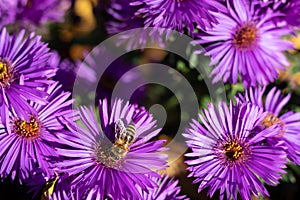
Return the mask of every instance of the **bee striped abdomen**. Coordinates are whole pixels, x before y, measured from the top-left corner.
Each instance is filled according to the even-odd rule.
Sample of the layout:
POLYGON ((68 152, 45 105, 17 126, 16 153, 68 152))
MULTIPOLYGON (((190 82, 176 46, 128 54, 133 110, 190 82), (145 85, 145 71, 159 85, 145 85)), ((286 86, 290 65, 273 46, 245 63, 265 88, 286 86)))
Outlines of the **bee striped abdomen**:
POLYGON ((127 124, 126 131, 126 137, 125 141, 126 140, 128 144, 132 144, 136 133, 136 128, 134 124, 132 123, 128 125, 127 124))

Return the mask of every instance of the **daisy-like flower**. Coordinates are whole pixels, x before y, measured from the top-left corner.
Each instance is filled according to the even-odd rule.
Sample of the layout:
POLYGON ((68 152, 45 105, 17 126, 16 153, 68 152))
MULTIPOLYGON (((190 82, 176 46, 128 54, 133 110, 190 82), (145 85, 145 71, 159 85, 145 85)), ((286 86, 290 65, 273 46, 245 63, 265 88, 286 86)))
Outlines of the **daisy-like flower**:
MULTIPOLYGON (((285 70, 285 66, 290 65, 282 51, 293 48, 293 43, 281 39, 282 36, 291 32, 289 28, 285 26, 279 27, 271 20, 279 14, 275 12, 267 12, 258 15, 255 9, 255 3, 247 2, 247 0, 237 0, 233 1, 227 1, 228 12, 224 13, 214 13, 220 23, 202 34, 199 34, 200 39, 193 42, 196 44, 201 44, 205 45, 206 55, 211 57, 211 61, 210 65, 216 65, 211 74, 214 78, 214 82, 221 80, 225 82, 237 83, 239 75, 245 87, 260 85, 266 85, 270 82, 274 81, 278 74, 278 69, 285 70)), ((202 50, 195 53, 202 53, 202 50)))
POLYGON ((114 199, 141 199, 140 192, 136 189, 136 185, 146 192, 157 186, 150 176, 160 176, 152 170, 157 169, 162 169, 166 167, 166 154, 157 154, 166 149, 162 147, 164 141, 159 140, 151 142, 149 140, 156 136, 160 130, 156 128, 156 122, 153 118, 144 108, 140 108, 135 104, 132 105, 119 99, 112 101, 111 107, 106 100, 100 101, 99 108, 100 125, 96 120, 93 109, 89 109, 85 107, 80 108, 80 114, 81 122, 84 126, 75 125, 71 123, 68 125, 74 134, 72 135, 60 134, 60 141, 65 144, 69 145, 71 149, 59 148, 58 153, 66 159, 62 162, 57 164, 61 170, 78 177, 73 181, 72 185, 80 190, 81 199, 86 199, 89 195, 93 200, 95 197, 102 199, 106 196, 112 195, 114 199), (90 193, 91 190, 95 192, 90 193))
POLYGON ((208 192, 211 197, 220 188, 220 199, 224 199, 224 195, 228 199, 237 199, 237 190, 244 200, 251 200, 251 193, 257 197, 261 195, 264 197, 269 195, 262 182, 263 181, 267 184, 272 185, 277 184, 281 177, 280 173, 284 173, 286 161, 285 159, 286 155, 280 143, 271 145, 263 144, 264 139, 277 135, 280 129, 275 125, 261 131, 253 133, 255 129, 262 121, 266 115, 259 107, 249 103, 239 104, 227 106, 225 102, 220 102, 217 108, 210 103, 207 110, 203 110, 203 116, 199 115, 200 120, 204 125, 195 120, 191 121, 190 127, 184 135, 187 139, 188 146, 192 149, 192 153, 188 153, 185 155, 191 159, 186 161, 189 166, 188 168, 191 172, 190 176, 196 177, 195 183, 200 182, 199 192, 209 186, 208 192))
POLYGON ((220 9, 223 9, 223 7, 218 1, 214 0, 204 0, 200 1, 196 0, 158 0, 154 1, 150 0, 145 0, 141 1, 135 1, 130 5, 142 7, 134 14, 145 18, 145 23, 144 23, 146 27, 152 27, 165 28, 173 30, 177 30, 181 33, 183 33, 185 27, 190 35, 193 35, 195 24, 201 29, 211 28, 213 24, 217 23, 215 16, 211 15, 211 12, 216 12, 220 9))
POLYGON ((268 113, 261 123, 260 128, 264 129, 276 124, 280 127, 280 131, 274 137, 269 139, 269 142, 278 141, 283 141, 286 147, 287 158, 295 164, 300 164, 300 136, 299 132, 300 128, 300 113, 294 113, 293 111, 289 111, 282 114, 283 108, 287 104, 290 99, 291 95, 289 94, 286 96, 282 95, 280 90, 277 90, 274 86, 266 95, 266 97, 264 101, 265 87, 263 88, 250 88, 243 94, 239 94, 237 100, 244 102, 250 102, 258 106, 268 113))
POLYGON ((63 20, 64 13, 66 9, 70 6, 70 2, 66 0, 0 0, 0 13, 3 13, 0 20, 0 27, 7 25, 15 26, 24 28, 28 28, 30 29, 41 24, 49 21, 53 21, 57 22, 63 20))
POLYGON ((262 6, 266 6, 271 8, 277 12, 279 12, 283 14, 283 15, 278 16, 279 20, 283 20, 287 22, 289 25, 294 26, 299 28, 300 24, 300 12, 299 14, 300 6, 300 1, 296 0, 261 0, 261 1, 266 4, 262 4, 262 6))
POLYGON ((54 175, 53 168, 49 161, 48 157, 53 156, 58 158, 54 148, 58 144, 56 134, 59 132, 66 132, 64 129, 64 125, 59 121, 58 117, 63 116, 71 119, 73 113, 71 108, 72 100, 68 100, 70 93, 61 92, 60 87, 57 83, 53 83, 46 91, 50 94, 47 99, 48 103, 45 105, 40 105, 30 101, 30 103, 36 111, 35 113, 29 113, 27 118, 26 118, 15 113, 11 113, 9 126, 7 127, 0 125, 0 174, 1 178, 5 178, 10 175, 13 180, 17 179, 21 183, 31 176, 34 172, 40 171, 48 178, 54 175))
POLYGON ((46 45, 40 41, 41 37, 39 36, 35 37, 34 32, 27 37, 25 35, 25 31, 23 30, 18 34, 10 36, 4 28, 0 34, 0 112, 1 122, 5 125, 8 121, 8 110, 13 110, 18 114, 25 116, 29 113, 35 113, 35 110, 31 107, 27 101, 30 100, 42 104, 46 103, 45 97, 49 94, 39 89, 47 86, 51 83, 47 79, 54 76, 58 67, 50 65, 47 61, 52 55, 46 45))
POLYGON ((184 195, 179 196, 180 191, 180 187, 178 185, 178 180, 172 180, 174 179, 169 180, 169 177, 165 175, 161 178, 159 178, 153 177, 152 180, 153 180, 157 183, 158 187, 154 189, 150 190, 149 194, 141 190, 141 195, 143 200, 148 200, 167 199, 178 200, 185 199, 189 199, 184 197, 186 196, 184 195))

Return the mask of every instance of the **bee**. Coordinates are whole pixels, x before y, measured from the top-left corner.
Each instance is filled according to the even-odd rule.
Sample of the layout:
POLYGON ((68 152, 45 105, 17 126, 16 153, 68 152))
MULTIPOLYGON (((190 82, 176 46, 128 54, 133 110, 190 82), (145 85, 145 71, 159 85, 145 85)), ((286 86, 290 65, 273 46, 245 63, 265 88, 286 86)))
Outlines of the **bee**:
POLYGON ((119 119, 115 124, 115 141, 111 148, 110 155, 111 158, 115 161, 117 161, 125 157, 125 156, 129 150, 129 146, 134 142, 136 132, 136 128, 134 123, 130 123, 125 129, 125 126, 122 120, 119 119))
POLYGON ((49 199, 47 197, 53 194, 56 184, 59 178, 59 176, 55 171, 55 177, 52 179, 51 179, 47 182, 46 183, 42 190, 42 193, 41 200, 45 200, 49 199))

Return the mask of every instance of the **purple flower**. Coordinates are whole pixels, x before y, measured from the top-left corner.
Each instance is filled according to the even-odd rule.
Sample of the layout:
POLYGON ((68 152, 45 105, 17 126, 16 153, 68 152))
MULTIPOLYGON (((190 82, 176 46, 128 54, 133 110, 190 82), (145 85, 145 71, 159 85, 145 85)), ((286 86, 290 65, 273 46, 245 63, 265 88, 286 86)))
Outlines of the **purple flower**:
POLYGON ((119 33, 123 31, 132 29, 136 28, 140 28, 143 27, 144 21, 142 18, 135 17, 134 14, 137 10, 137 8, 133 6, 129 6, 129 3, 133 2, 133 0, 126 1, 116 0, 111 0, 110 5, 107 10, 108 14, 110 14, 112 18, 107 24, 106 28, 108 33, 110 34, 114 34, 119 33))
POLYGON ((34 36, 34 32, 27 37, 25 37, 25 31, 23 30, 18 34, 11 36, 7 33, 6 29, 3 29, 0 35, 0 92, 0 115, 2 124, 6 124, 8 119, 8 110, 13 110, 18 114, 26 116, 29 113, 35 113, 35 110, 31 107, 27 101, 30 100, 40 104, 46 104, 47 100, 43 99, 48 95, 46 92, 39 89, 45 87, 51 83, 48 79, 56 74, 57 67, 50 65, 47 61, 52 55, 45 44, 40 41, 41 37, 39 36, 34 36))
MULTIPOLYGON (((149 190, 148 193, 140 189, 139 187, 137 188, 140 193, 142 199, 147 200, 168 199, 177 200, 184 199, 188 200, 188 198, 185 198, 185 195, 179 195, 180 191, 180 187, 178 185, 178 180, 169 179, 169 177, 164 175, 162 178, 152 177, 151 178, 158 186, 154 188, 149 190)), ((80 194, 80 190, 77 188, 71 189, 70 186, 71 185, 70 178, 65 174, 56 181, 55 189, 52 195, 47 194, 48 199, 53 200, 58 200, 67 199, 78 200, 82 199, 80 194)), ((93 194, 97 192, 96 186, 89 191, 87 191, 86 200, 91 200, 95 199, 93 194)), ((101 196, 96 197, 96 199, 106 199, 104 200, 114 199, 112 195, 101 198, 101 196)))
POLYGON ((251 88, 246 91, 245 94, 239 94, 238 99, 243 102, 250 102, 258 106, 268 113, 262 121, 260 125, 262 129, 264 129, 276 124, 280 127, 280 131, 274 137, 269 139, 269 142, 284 141, 286 148, 287 158, 295 164, 300 164, 300 136, 299 132, 300 128, 300 113, 294 113, 293 111, 289 111, 282 114, 283 108, 288 102, 291 96, 289 93, 286 97, 282 95, 280 90, 277 90, 274 86, 267 94, 264 101, 265 88, 251 88))
POLYGON ((217 22, 216 18, 210 12, 216 12, 220 9, 223 9, 223 7, 218 1, 214 0, 204 0, 200 1, 196 0, 186 0, 182 1, 174 0, 158 0, 154 1, 150 0, 145 0, 141 1, 134 1, 129 5, 139 6, 141 7, 136 13, 135 15, 140 16, 145 19, 144 23, 145 27, 152 27, 165 28, 173 30, 177 30, 181 33, 183 33, 185 27, 187 29, 189 34, 193 35, 195 24, 201 29, 211 28, 212 24, 216 24, 217 22))
POLYGON ((85 107, 80 108, 81 123, 84 127, 73 124, 68 124, 74 135, 60 134, 60 141, 70 146, 71 149, 59 148, 58 153, 66 159, 63 162, 58 164, 61 170, 78 177, 73 182, 73 187, 80 190, 81 199, 85 199, 88 197, 103 199, 104 196, 111 195, 116 199, 140 199, 140 194, 136 187, 137 185, 144 191, 148 191, 156 186, 155 182, 148 176, 160 176, 152 169, 161 169, 166 167, 166 154, 157 154, 165 149, 162 147, 163 141, 148 141, 159 133, 160 129, 156 129, 156 122, 153 118, 144 108, 140 108, 135 104, 132 105, 119 99, 112 102, 112 106, 108 105, 107 100, 100 101, 99 110, 100 126, 94 115, 94 111, 85 107), (88 193, 93 189, 94 193, 88 193))
POLYGON ((147 193, 141 190, 140 192, 141 192, 142 199, 147 200, 167 199, 174 200, 187 199, 189 198, 185 198, 185 195, 179 196, 180 191, 180 187, 178 186, 178 182, 179 181, 171 179, 170 181, 168 176, 163 176, 162 178, 158 178, 154 177, 151 179, 153 180, 157 183, 158 187, 151 190, 149 191, 151 192, 147 193))
POLYGON ((127 49, 130 50, 137 49, 141 49, 145 48, 146 44, 150 42, 159 44, 162 47, 164 47, 164 43, 162 38, 158 31, 151 32, 143 30, 144 25, 145 23, 145 19, 139 16, 135 16, 135 14, 139 8, 135 6, 128 5, 136 0, 123 1, 121 0, 112 0, 108 9, 107 10, 108 14, 112 17, 106 25, 106 29, 109 34, 120 34, 120 37, 118 38, 117 45, 125 44, 127 49), (125 32, 129 30, 134 30, 130 32, 125 32))
POLYGON ((0 28, 1 28, 6 25, 14 22, 15 20, 15 18, 16 12, 14 8, 18 7, 17 6, 17 1, 13 0, 1 0, 0 3, 0 17, 1 15, 0 22, 0 28))
POLYGON ((64 90, 65 91, 72 91, 74 84, 75 79, 76 79, 77 63, 75 63, 67 59, 65 59, 58 63, 58 68, 59 68, 54 78, 53 79, 61 83, 64 90))
MULTIPOLYGON (((57 184, 55 186, 55 190, 51 195, 47 195, 47 198, 50 200, 66 200, 64 199, 73 200, 80 200, 84 199, 82 197, 81 190, 78 189, 80 188, 74 188, 73 190, 70 188, 71 182, 68 182, 70 181, 66 179, 62 180, 58 179, 57 184)), ((111 200, 113 199, 111 195, 109 196, 104 196, 102 199, 100 195, 95 195, 95 194, 99 188, 99 186, 95 186, 95 187, 88 191, 86 191, 85 200, 93 200, 97 199, 106 200, 111 200)))
POLYGON ((294 26, 299 28, 300 24, 300 12, 299 14, 300 6, 300 1, 298 0, 260 0, 264 3, 261 3, 263 7, 268 7, 275 11, 276 12, 282 13, 282 14, 278 16, 278 20, 282 21, 282 20, 286 21, 289 25, 294 26))
POLYGON ((0 13, 3 14, 0 20, 0 27, 7 25, 19 26, 19 27, 32 29, 31 25, 37 26, 48 21, 53 21, 57 22, 63 20, 64 13, 66 9, 70 6, 70 1, 66 0, 8 0, 0 1, 0 13))
MULTIPOLYGON (((225 13, 214 13, 220 23, 210 30, 206 30, 204 34, 197 34, 201 38, 193 43, 197 44, 201 44, 205 45, 206 55, 211 57, 211 61, 210 65, 217 65, 211 73, 214 77, 213 81, 216 82, 220 80, 227 82, 229 79, 231 83, 238 83, 239 74, 245 87, 254 86, 257 84, 266 85, 270 82, 274 81, 278 74, 278 69, 284 70, 289 64, 282 51, 293 48, 292 43, 281 39, 282 36, 291 32, 290 28, 283 26, 278 26, 271 20, 279 14, 274 12, 267 12, 259 16, 254 8, 256 4, 247 3, 247 0, 237 0, 233 1, 227 1, 228 11, 225 13)), ((202 53, 203 49, 195 53, 202 53)))
POLYGON ((76 177, 70 176, 66 173, 58 173, 54 171, 54 176, 50 178, 49 177, 45 177, 41 172, 34 174, 36 175, 32 178, 27 180, 25 184, 29 189, 28 193, 34 193, 33 196, 34 199, 38 199, 59 200, 81 200, 78 198, 76 198, 77 192, 77 190, 73 191, 71 188, 71 184, 72 180, 76 177))
POLYGON ((52 200, 56 200, 73 199, 72 197, 73 193, 71 191, 71 181, 73 178, 74 177, 70 177, 68 174, 64 173, 59 175, 57 174, 55 178, 52 179, 47 182, 49 185, 53 186, 53 187, 49 189, 54 191, 45 190, 44 188, 43 193, 44 197, 47 197, 47 199, 52 200))
POLYGON ((35 25, 39 25, 41 23, 49 21, 53 21, 57 22, 63 20, 64 12, 68 7, 70 4, 69 0, 27 0, 27 1, 25 0, 19 1, 19 3, 20 12, 17 16, 17 20, 27 20, 35 24, 35 25))
POLYGON ((50 177, 54 175, 53 168, 47 158, 51 156, 58 157, 55 151, 54 147, 58 144, 56 134, 59 132, 64 132, 64 126, 57 117, 63 116, 71 119, 73 112, 72 114, 71 106, 72 100, 68 100, 70 93, 61 92, 60 87, 55 82, 46 91, 51 95, 46 99, 49 103, 42 105, 37 104, 30 100, 30 104, 36 112, 34 113, 28 113, 28 116, 22 116, 15 113, 11 113, 10 118, 10 123, 8 127, 6 127, 0 124, 0 147, 1 145, 0 154, 0 174, 1 178, 5 178, 11 174, 12 179, 18 179, 20 183, 33 176, 32 173, 40 171, 47 177, 50 177))
POLYGON ((284 173, 284 169, 286 163, 285 159, 286 155, 280 143, 271 145, 262 143, 267 138, 275 136, 280 130, 278 126, 272 126, 259 132, 254 133, 255 127, 259 125, 266 115, 259 107, 249 103, 240 104, 227 106, 225 102, 220 102, 218 108, 209 103, 207 110, 203 110, 203 115, 198 115, 203 125, 194 119, 189 126, 191 126, 184 135, 187 139, 188 146, 192 149, 192 153, 187 153, 186 156, 191 158, 187 163, 191 172, 190 176, 196 177, 195 183, 200 182, 199 192, 209 186, 208 192, 211 197, 220 188, 220 199, 224 199, 224 195, 228 199, 237 199, 237 192, 238 190, 242 199, 251 199, 251 193, 258 197, 258 195, 266 196, 269 195, 262 182, 263 181, 267 184, 272 185, 277 184, 281 177, 280 173, 284 173))

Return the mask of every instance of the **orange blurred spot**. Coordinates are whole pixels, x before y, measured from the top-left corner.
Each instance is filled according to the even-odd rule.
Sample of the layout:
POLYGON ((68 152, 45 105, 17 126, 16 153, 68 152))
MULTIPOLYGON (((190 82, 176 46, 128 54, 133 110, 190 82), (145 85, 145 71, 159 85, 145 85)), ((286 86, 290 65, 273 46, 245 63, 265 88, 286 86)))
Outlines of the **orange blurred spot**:
MULTIPOLYGON (((186 170, 187 166, 184 162, 184 155, 182 155, 182 152, 185 152, 186 147, 182 144, 178 142, 174 141, 173 141, 171 145, 169 146, 170 148, 167 152, 163 152, 168 154, 168 166, 169 166, 165 171, 170 177, 179 176, 180 174, 184 174, 188 172, 186 170), (179 158, 178 159, 174 161, 175 158, 179 158)), ((173 139, 165 135, 161 135, 159 139, 165 140, 167 141, 165 144, 165 145, 169 143, 169 142, 173 139)))
POLYGON ((75 60, 84 59, 84 53, 91 50, 92 48, 91 46, 85 45, 80 45, 76 44, 72 46, 71 45, 70 51, 70 55, 71 59, 75 60))

